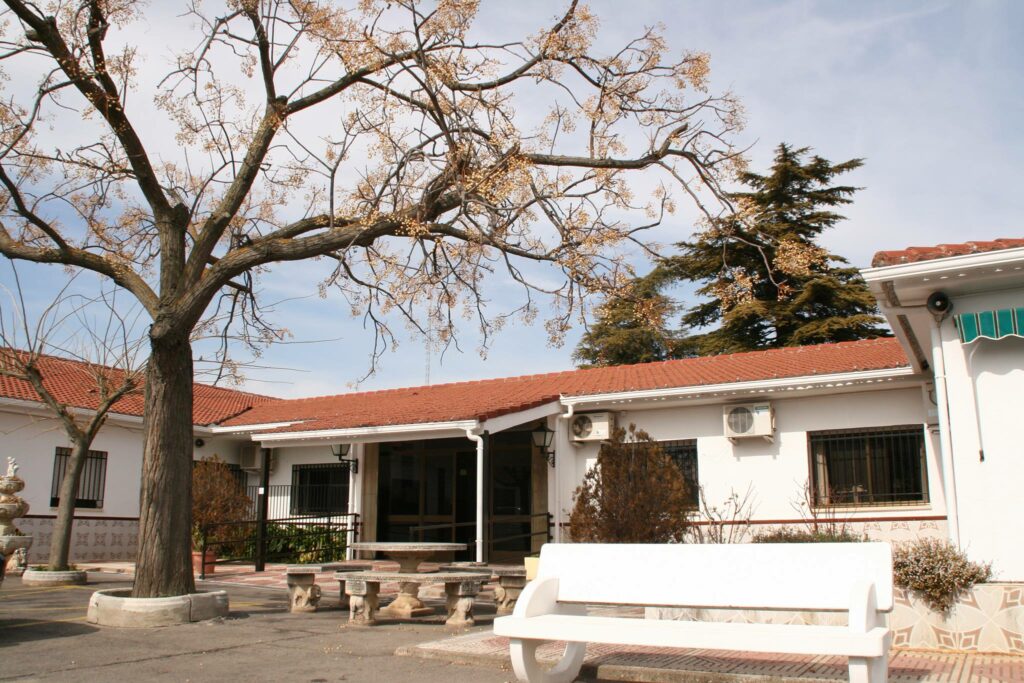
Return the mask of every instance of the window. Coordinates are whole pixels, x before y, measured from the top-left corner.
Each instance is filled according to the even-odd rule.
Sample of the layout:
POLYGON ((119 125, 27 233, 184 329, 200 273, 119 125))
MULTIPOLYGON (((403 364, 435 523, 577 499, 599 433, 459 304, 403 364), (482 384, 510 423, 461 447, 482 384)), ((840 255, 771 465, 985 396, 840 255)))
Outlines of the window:
MULTIPOLYGON (((78 490, 75 504, 75 508, 102 508, 105 488, 105 478, 107 459, 107 453, 102 451, 88 451, 80 476, 78 490)), ((55 507, 59 505, 59 493, 65 475, 65 471, 71 455, 71 449, 66 447, 57 447, 55 456, 52 482, 50 506, 55 507)))
POLYGON ((695 438, 688 440, 666 441, 659 442, 663 452, 671 458, 679 467, 687 486, 687 493, 690 505, 695 509, 699 507, 699 488, 697 442, 695 438))
POLYGON ((348 510, 349 486, 349 465, 345 463, 331 464, 292 465, 292 489, 290 515, 333 515, 346 514, 348 510))
POLYGON ((812 432, 808 434, 810 448, 813 503, 818 506, 860 506, 928 503, 928 497, 923 428, 918 425, 846 431, 830 431, 812 432))

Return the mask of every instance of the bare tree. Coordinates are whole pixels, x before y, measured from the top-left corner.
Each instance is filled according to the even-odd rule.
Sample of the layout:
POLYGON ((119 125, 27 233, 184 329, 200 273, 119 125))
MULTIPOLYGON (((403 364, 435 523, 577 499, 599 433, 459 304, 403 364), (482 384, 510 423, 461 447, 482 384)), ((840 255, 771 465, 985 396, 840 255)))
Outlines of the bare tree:
POLYGON ((0 37, 0 64, 13 78, 0 99, 0 249, 6 257, 96 271, 131 293, 152 317, 146 388, 146 433, 140 511, 140 543, 134 596, 180 595, 195 590, 189 556, 189 508, 192 380, 191 336, 205 315, 239 326, 255 339, 273 338, 273 327, 260 318, 254 280, 267 264, 329 256, 335 269, 320 286, 337 288, 371 322, 382 345, 391 341, 388 314, 403 316, 415 326, 427 304, 433 332, 447 344, 460 314, 476 318, 485 341, 509 314, 535 317, 538 297, 553 305, 546 329, 557 342, 580 311, 584 295, 613 292, 632 275, 625 260, 630 250, 650 250, 644 231, 660 224, 682 193, 711 218, 726 210, 720 183, 742 160, 730 141, 742 118, 734 97, 708 93, 708 55, 692 52, 670 57, 665 39, 654 28, 603 56, 593 48, 598 18, 577 0, 529 38, 491 42, 473 31, 477 0, 363 0, 348 7, 317 0, 231 0, 225 4, 182 2, 193 31, 192 49, 181 49, 168 73, 154 79, 140 75, 168 61, 140 37, 142 10, 131 0, 57 0, 42 7, 26 0, 3 0, 8 9, 0 37), (498 268, 525 293, 519 309, 496 316, 487 312, 481 282, 498 268))
POLYGON ((104 293, 92 300, 71 294, 66 285, 39 316, 34 325, 29 323, 20 280, 15 269, 14 276, 16 286, 11 295, 10 315, 0 317, 0 374, 26 382, 59 421, 71 444, 59 491, 58 507, 50 544, 48 565, 51 570, 68 570, 72 529, 82 470, 95 437, 119 401, 139 389, 144 370, 137 360, 142 337, 134 334, 135 326, 132 313, 119 311, 115 301, 104 293), (55 390, 52 373, 59 368, 64 380, 73 373, 73 381, 95 390, 94 406, 73 405, 55 390), (89 315, 95 304, 105 311, 100 325, 96 325, 89 315), (71 326, 75 331, 68 338, 61 335, 71 326), (57 351, 63 358, 50 356, 57 351))
POLYGON ((701 544, 726 544, 746 542, 751 531, 751 521, 754 514, 754 490, 751 483, 742 496, 734 490, 730 490, 729 496, 717 505, 708 502, 703 485, 699 487, 699 503, 697 509, 692 512, 688 532, 688 541, 701 544))

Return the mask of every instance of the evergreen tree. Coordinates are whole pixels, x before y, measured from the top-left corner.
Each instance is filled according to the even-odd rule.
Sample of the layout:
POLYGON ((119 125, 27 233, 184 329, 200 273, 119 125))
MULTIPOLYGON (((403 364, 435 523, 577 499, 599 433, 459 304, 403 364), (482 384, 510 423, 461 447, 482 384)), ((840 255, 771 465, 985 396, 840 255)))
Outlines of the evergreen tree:
POLYGON ((669 281, 664 270, 657 268, 646 276, 636 278, 628 295, 606 300, 601 307, 598 318, 585 334, 572 355, 579 367, 609 366, 659 361, 671 358, 676 336, 666 325, 667 318, 676 312, 677 308, 670 298, 661 292, 669 281))
POLYGON ((700 283, 698 293, 709 299, 687 310, 681 319, 685 329, 719 326, 708 333, 680 337, 671 355, 710 355, 780 347, 873 338, 886 335, 874 299, 856 268, 849 267, 846 260, 819 247, 816 241, 823 231, 844 219, 833 209, 851 202, 857 187, 832 184, 834 178, 862 166, 860 158, 836 164, 816 155, 807 158, 811 149, 780 144, 768 176, 745 172, 740 179, 751 191, 731 194, 738 208, 735 215, 711 223, 691 242, 680 243, 682 254, 668 259, 661 267, 679 280, 700 283))

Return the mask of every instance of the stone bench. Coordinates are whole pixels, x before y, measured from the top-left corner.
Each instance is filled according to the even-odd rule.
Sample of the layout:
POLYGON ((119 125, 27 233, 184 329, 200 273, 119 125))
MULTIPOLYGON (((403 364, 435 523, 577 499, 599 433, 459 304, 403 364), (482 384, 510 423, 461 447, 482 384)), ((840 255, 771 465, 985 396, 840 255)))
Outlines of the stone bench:
POLYGON ((488 565, 480 563, 454 563, 440 566, 440 571, 475 572, 490 572, 493 581, 495 578, 498 582, 495 592, 496 615, 512 614, 516 603, 527 583, 525 565, 488 565))
MULTIPOLYGON (((367 563, 357 564, 334 562, 334 563, 290 565, 286 568, 286 581, 289 593, 289 611, 297 613, 316 612, 322 595, 322 590, 315 582, 316 574, 334 571, 336 579, 339 574, 343 576, 349 572, 372 570, 372 565, 367 563)), ((345 579, 339 579, 341 600, 340 605, 342 609, 348 608, 347 596, 345 592, 345 579)))
POLYGON ((345 579, 347 583, 345 590, 349 597, 350 609, 350 622, 359 625, 372 625, 376 623, 378 611, 386 617, 407 618, 433 613, 432 609, 424 605, 417 597, 419 585, 444 583, 446 593, 447 625, 453 627, 465 627, 474 625, 473 608, 476 595, 480 592, 481 586, 490 579, 490 574, 483 572, 457 571, 453 572, 400 572, 366 571, 335 575, 339 580, 345 579), (379 609, 379 597, 380 583, 394 582, 401 584, 400 593, 392 603, 383 609, 379 609))
POLYGON ((894 608, 891 547, 886 543, 815 543, 807 544, 640 545, 626 544, 544 544, 537 577, 526 587, 512 615, 494 619, 494 634, 509 638, 510 658, 518 680, 533 683, 568 683, 576 679, 584 660, 587 643, 711 650, 834 656, 847 658, 849 679, 853 683, 885 683, 891 639, 885 615, 894 608), (848 626, 792 624, 729 623, 626 618, 587 613, 590 605, 654 605, 686 607, 846 612, 848 626), (549 641, 566 641, 563 657, 553 668, 542 668, 535 658, 539 646, 549 641))

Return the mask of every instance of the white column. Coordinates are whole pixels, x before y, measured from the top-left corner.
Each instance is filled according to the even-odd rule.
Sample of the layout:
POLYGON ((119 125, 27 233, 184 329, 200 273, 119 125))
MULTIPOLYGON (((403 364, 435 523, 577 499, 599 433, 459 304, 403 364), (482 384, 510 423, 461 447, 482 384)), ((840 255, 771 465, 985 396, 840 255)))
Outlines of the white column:
MULTIPOLYGON (((362 483, 364 471, 364 443, 353 444, 350 457, 357 462, 358 475, 350 470, 350 482, 348 510, 350 514, 359 514, 362 518, 362 483)), ((354 527, 348 533, 348 540, 346 554, 347 559, 355 559, 355 553, 350 547, 356 540, 356 531, 354 527)))
POLYGON ((484 517, 484 441, 483 437, 467 429, 466 437, 476 443, 477 476, 476 481, 476 551, 475 560, 483 563, 484 517))
POLYGON ((955 468, 953 455, 943 342, 942 323, 936 323, 931 332, 933 352, 932 357, 939 425, 939 432, 942 463, 942 479, 950 539, 959 548, 960 541, 957 497, 956 493, 955 468))

